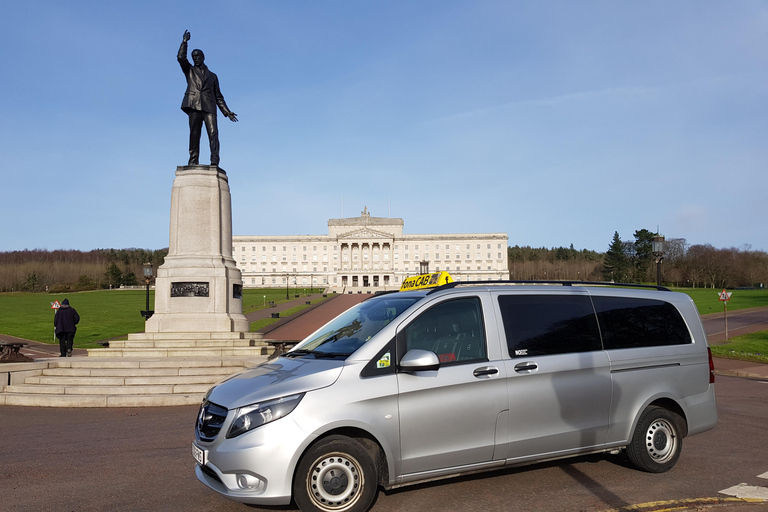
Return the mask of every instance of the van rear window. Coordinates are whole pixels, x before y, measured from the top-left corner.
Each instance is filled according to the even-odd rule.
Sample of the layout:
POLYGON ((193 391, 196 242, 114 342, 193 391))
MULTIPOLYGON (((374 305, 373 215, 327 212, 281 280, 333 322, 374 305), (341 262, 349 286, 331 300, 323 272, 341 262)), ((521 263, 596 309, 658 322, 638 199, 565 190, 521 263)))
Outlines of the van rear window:
POLYGON ((664 301, 636 298, 594 296, 593 300, 602 332, 603 343, 606 350, 616 349, 686 344, 693 343, 690 333, 678 310, 671 304, 664 301))

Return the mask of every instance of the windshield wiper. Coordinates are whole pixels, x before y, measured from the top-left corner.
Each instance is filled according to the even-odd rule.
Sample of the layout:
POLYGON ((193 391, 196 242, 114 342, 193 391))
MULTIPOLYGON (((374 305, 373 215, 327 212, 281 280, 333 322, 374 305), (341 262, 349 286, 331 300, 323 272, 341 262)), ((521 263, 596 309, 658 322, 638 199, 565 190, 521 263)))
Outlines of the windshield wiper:
POLYGON ((351 353, 333 352, 310 351, 316 358, 326 358, 343 357, 347 357, 351 355, 351 353))
POLYGON ((304 355, 313 354, 314 352, 310 350, 300 349, 296 349, 298 350, 294 350, 281 354, 282 356, 289 357, 303 356, 304 355))

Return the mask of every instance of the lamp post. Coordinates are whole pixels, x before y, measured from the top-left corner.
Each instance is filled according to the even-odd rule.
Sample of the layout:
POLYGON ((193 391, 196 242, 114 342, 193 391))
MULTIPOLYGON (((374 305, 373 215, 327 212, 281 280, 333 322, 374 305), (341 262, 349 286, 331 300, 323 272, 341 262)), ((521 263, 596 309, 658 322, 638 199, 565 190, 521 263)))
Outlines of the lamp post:
POLYGON ((290 300, 289 297, 289 279, 290 275, 286 273, 285 275, 286 283, 286 301, 290 300))
POLYGON ((654 236, 652 243, 652 252, 654 256, 657 268, 657 285, 661 287, 661 263, 664 258, 665 240, 665 236, 654 236))
POLYGON ((154 311, 149 311, 149 295, 150 283, 153 277, 153 267, 152 263, 145 263, 143 266, 143 275, 145 280, 146 286, 146 309, 140 313, 145 317, 145 321, 149 319, 153 315, 154 311))

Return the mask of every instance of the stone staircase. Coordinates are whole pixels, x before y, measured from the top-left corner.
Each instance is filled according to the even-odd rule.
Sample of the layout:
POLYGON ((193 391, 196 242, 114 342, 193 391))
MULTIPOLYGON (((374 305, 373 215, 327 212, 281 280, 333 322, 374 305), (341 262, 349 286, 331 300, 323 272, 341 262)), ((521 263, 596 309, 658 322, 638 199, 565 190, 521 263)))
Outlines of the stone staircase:
POLYGON ((256 333, 141 333, 130 335, 127 341, 111 341, 109 348, 88 350, 88 357, 80 357, 41 359, 31 363, 11 363, 0 366, 0 405, 63 407, 136 407, 186 405, 199 404, 210 387, 228 376, 266 361, 269 345, 256 333))
POLYGON ((269 345, 260 333, 234 333, 141 333, 129 334, 126 341, 111 341, 108 348, 88 349, 88 357, 139 357, 146 358, 169 357, 196 357, 200 358, 235 357, 245 357, 266 355, 269 351, 269 345))

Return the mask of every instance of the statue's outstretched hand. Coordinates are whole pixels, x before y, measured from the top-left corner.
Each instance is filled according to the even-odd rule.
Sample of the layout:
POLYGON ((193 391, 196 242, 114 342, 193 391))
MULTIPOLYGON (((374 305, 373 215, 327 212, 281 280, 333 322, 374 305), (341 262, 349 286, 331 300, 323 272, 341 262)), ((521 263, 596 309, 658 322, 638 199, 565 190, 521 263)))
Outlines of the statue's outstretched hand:
POLYGON ((183 41, 186 42, 191 38, 191 35, 189 31, 187 30, 185 30, 183 37, 183 41))
POLYGON ((238 122, 237 116, 238 115, 233 112, 229 112, 231 113, 227 117, 233 122, 238 122))

